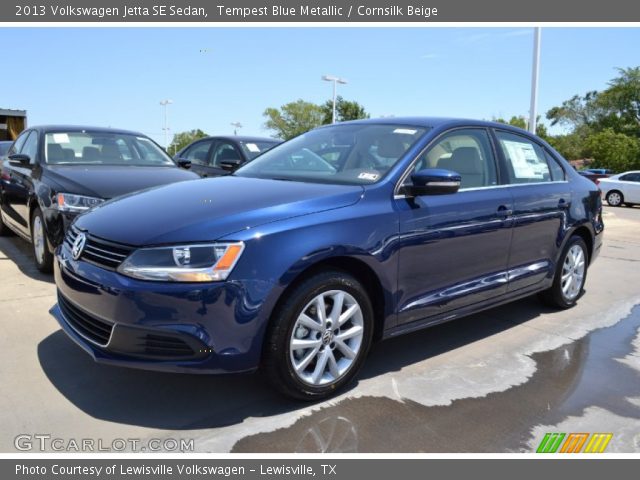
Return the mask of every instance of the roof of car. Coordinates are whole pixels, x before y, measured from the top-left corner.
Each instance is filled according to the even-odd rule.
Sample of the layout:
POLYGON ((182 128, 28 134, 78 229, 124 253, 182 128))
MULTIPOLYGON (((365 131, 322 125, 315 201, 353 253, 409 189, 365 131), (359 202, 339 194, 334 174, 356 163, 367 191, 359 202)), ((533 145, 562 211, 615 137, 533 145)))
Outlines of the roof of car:
POLYGON ((470 125, 477 126, 483 126, 507 129, 516 131, 525 132, 523 129, 506 124, 490 121, 461 118, 443 117, 385 117, 381 118, 377 118, 357 120, 341 123, 352 124, 364 123, 379 124, 387 124, 408 125, 420 127, 428 127, 432 128, 444 126, 470 125))
POLYGON ((71 132, 78 132, 87 131, 97 133, 113 133, 147 136, 139 132, 126 130, 122 129, 90 126, 72 125, 40 125, 29 127, 29 129, 34 129, 45 133, 50 132, 58 132, 62 131, 71 132))
POLYGON ((241 142, 259 142, 280 143, 283 141, 280 139, 269 137, 246 136, 226 135, 215 135, 206 137, 210 139, 227 140, 241 142))

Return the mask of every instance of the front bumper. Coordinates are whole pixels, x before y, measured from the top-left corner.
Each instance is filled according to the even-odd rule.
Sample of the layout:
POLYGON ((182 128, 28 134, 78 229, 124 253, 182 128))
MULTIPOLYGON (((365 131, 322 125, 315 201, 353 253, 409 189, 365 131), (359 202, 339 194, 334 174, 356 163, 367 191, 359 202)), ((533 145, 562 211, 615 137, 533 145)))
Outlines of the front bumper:
POLYGON ((271 283, 255 280, 218 282, 202 284, 186 284, 140 281, 83 261, 73 261, 67 246, 64 242, 57 250, 54 268, 55 281, 58 289, 58 302, 50 311, 67 335, 98 362, 137 368, 175 372, 206 373, 234 373, 254 370, 258 367, 264 333, 268 317, 268 298, 274 287, 271 283))

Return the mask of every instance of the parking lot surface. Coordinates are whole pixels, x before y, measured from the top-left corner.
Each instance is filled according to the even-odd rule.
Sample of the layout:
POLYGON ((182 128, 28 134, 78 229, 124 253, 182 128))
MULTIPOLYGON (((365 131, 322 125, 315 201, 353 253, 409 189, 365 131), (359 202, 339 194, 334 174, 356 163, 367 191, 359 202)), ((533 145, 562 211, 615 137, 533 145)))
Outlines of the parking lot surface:
MULTIPOLYGON (((90 438, 109 448, 122 445, 115 440, 136 440, 127 444, 126 450, 146 451, 149 439, 164 440, 165 451, 175 438, 192 440, 195 452, 534 452, 546 432, 613 432, 607 452, 640 452, 640 208, 605 208, 605 244, 599 257, 589 270, 585 295, 574 309, 558 312, 542 306, 535 297, 375 345, 357 382, 345 392, 329 401, 313 404, 295 403, 272 392, 259 374, 215 377, 156 373, 98 365, 62 333, 48 311, 55 301, 55 287, 50 277, 36 272, 28 245, 15 237, 0 237, 0 353, 2 389, 0 393, 0 452, 16 452, 16 437, 42 435, 61 440, 44 448, 75 452, 74 445, 90 438)), ((40 452, 40 444, 34 440, 32 451, 40 452)))

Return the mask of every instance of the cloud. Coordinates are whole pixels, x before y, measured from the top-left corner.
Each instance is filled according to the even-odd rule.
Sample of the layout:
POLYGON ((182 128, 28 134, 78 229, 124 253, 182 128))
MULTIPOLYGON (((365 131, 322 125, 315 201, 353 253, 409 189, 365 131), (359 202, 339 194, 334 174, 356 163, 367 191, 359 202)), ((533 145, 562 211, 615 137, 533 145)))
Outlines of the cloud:
POLYGON ((422 59, 432 59, 439 58, 439 55, 435 53, 429 53, 421 56, 422 59))

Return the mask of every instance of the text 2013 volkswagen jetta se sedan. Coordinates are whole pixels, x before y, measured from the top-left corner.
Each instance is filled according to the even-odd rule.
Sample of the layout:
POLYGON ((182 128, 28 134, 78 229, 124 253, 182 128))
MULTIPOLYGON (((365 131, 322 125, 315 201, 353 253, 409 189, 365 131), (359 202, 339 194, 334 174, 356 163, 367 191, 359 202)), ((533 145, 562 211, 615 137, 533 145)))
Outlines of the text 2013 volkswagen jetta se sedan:
POLYGON ((487 122, 424 118, 396 118, 350 122, 316 129, 276 147, 227 177, 170 185, 108 202, 77 218, 56 256, 57 305, 51 310, 66 333, 99 362, 165 371, 210 373, 251 371, 261 366, 277 388, 291 396, 308 399, 325 397, 349 382, 362 365, 372 341, 419 329, 539 292, 546 301, 564 309, 573 306, 582 293, 588 265, 596 258, 602 242, 601 200, 596 186, 576 173, 549 145, 521 130, 487 122))

